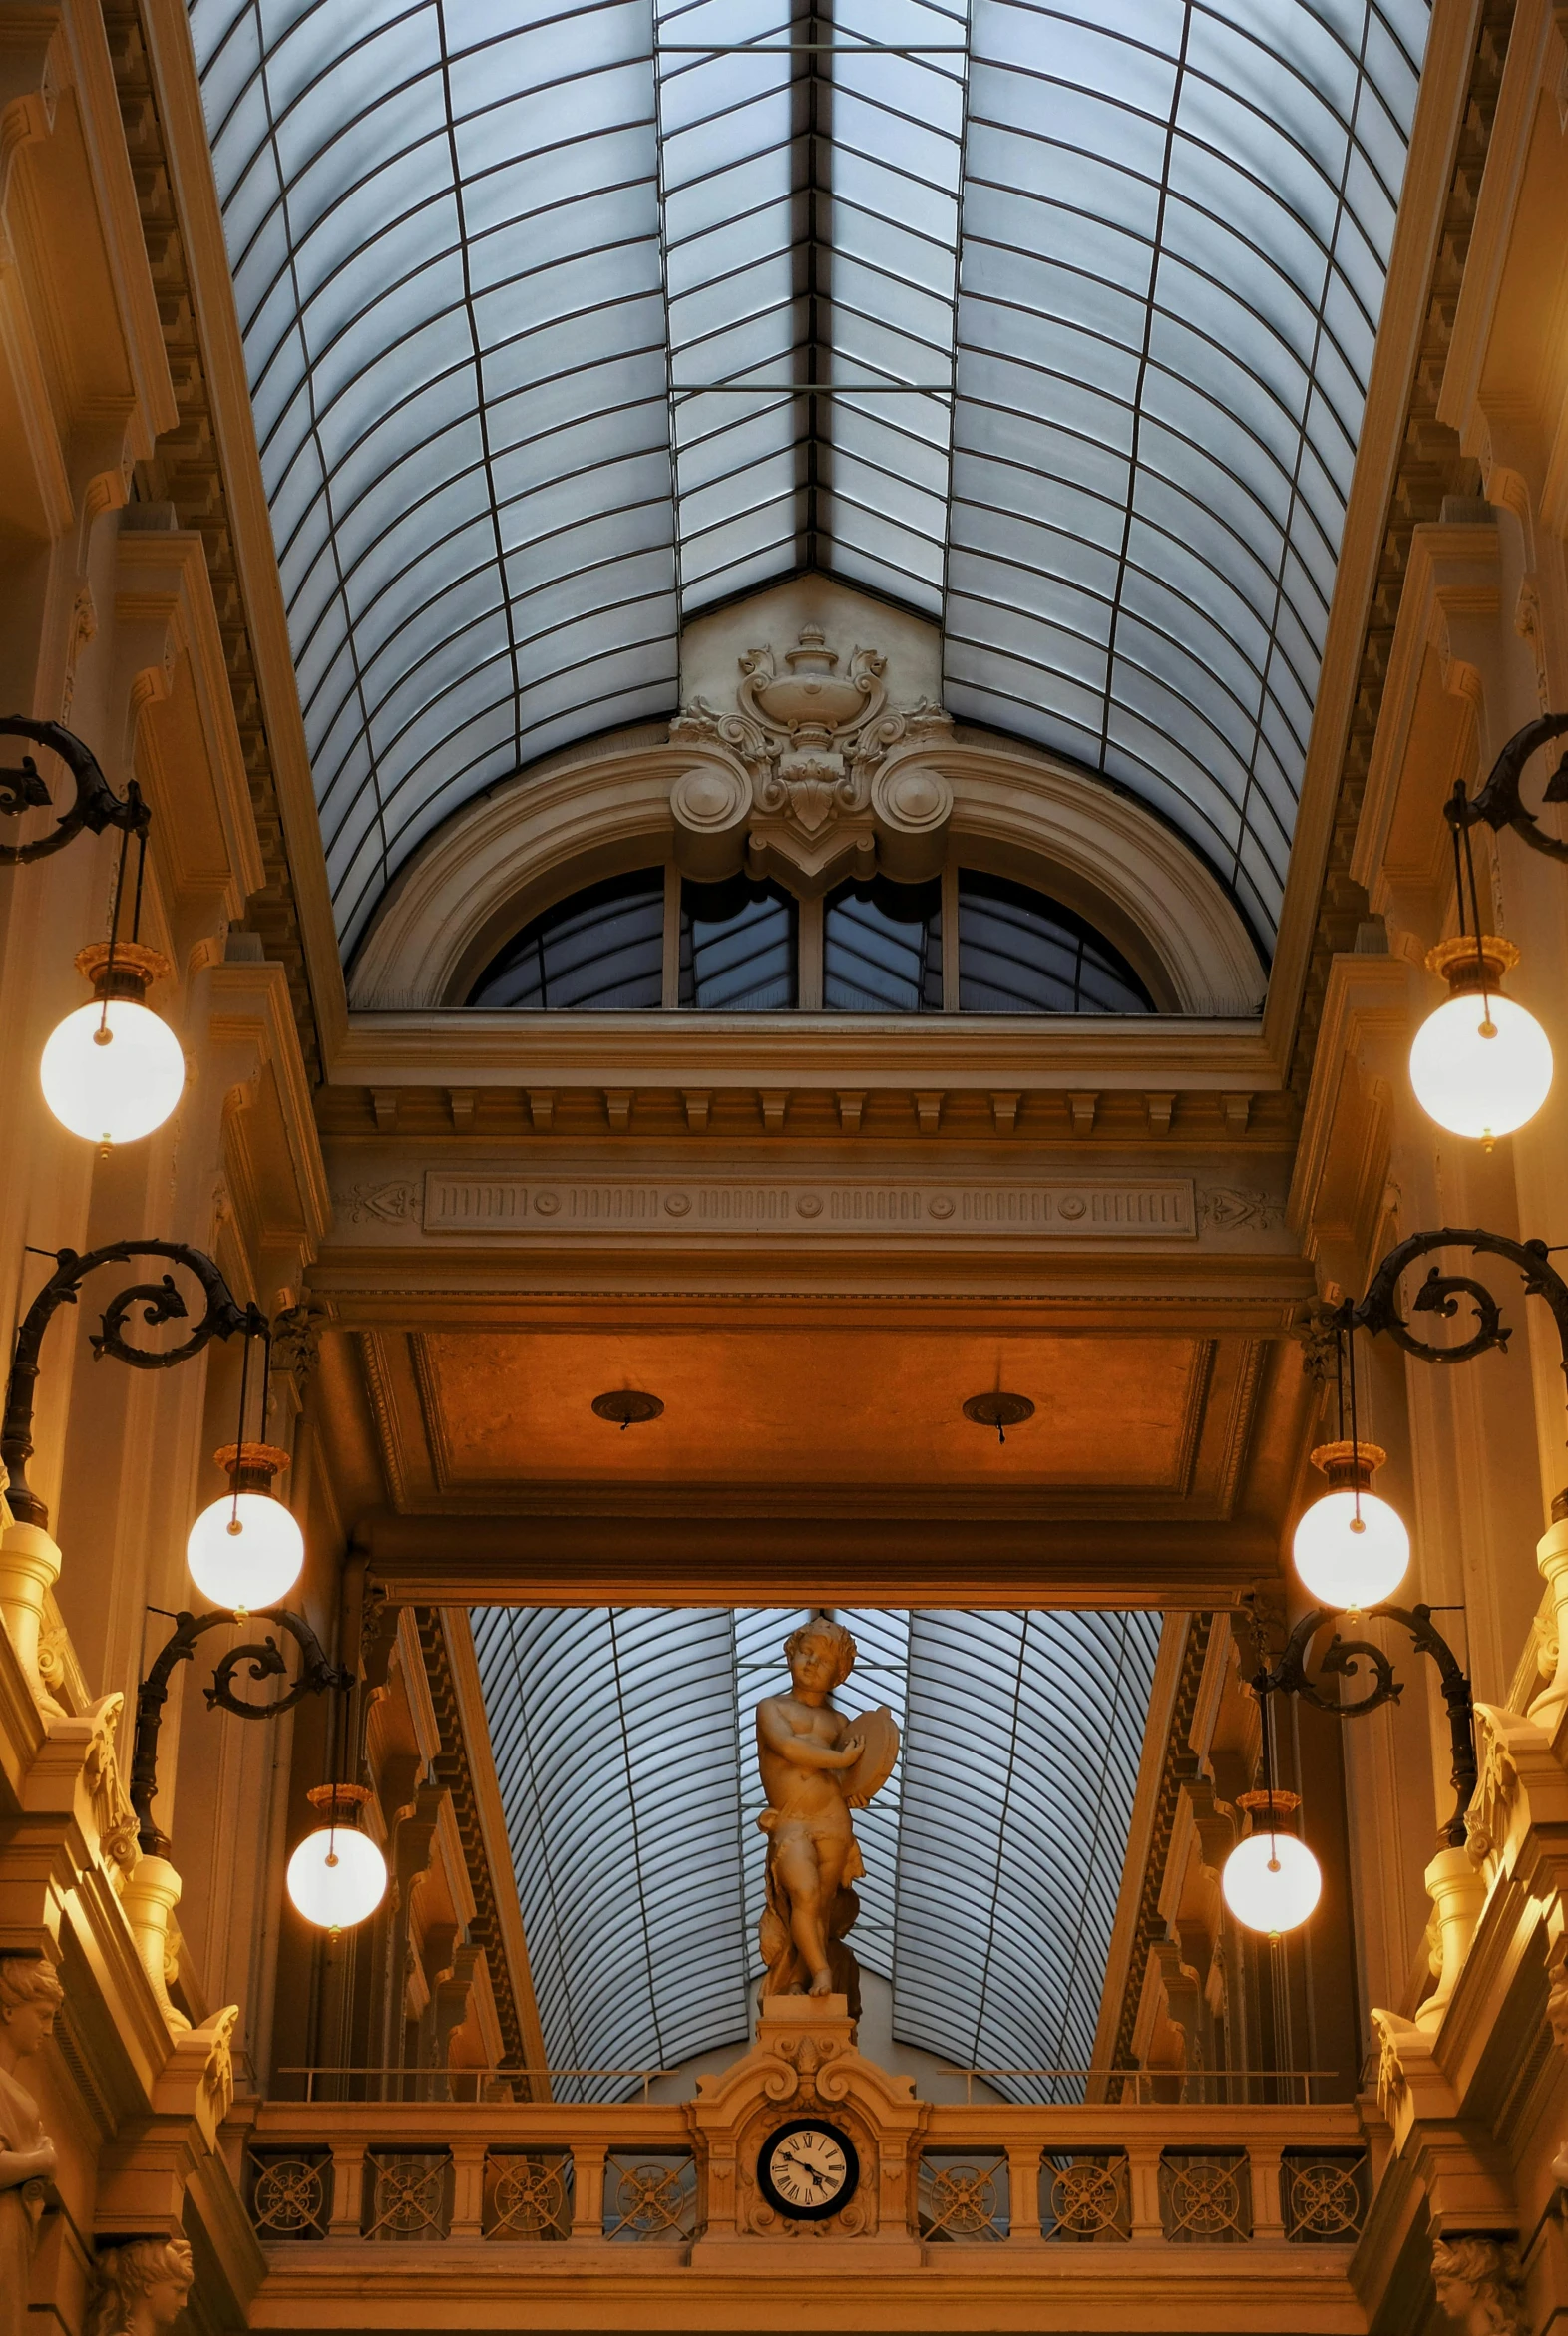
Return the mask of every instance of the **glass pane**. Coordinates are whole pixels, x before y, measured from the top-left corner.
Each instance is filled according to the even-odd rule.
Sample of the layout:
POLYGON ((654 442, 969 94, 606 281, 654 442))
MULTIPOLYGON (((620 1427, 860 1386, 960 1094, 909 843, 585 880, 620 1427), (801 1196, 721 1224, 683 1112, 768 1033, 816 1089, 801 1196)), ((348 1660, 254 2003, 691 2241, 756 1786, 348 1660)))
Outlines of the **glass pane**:
POLYGON ((879 877, 867 885, 848 885, 827 900, 824 923, 824 1006, 831 1010, 868 1013, 938 1011, 942 1010, 941 880, 918 886, 900 885, 879 877))
POLYGON ((1115 948, 1074 912, 1027 887, 984 874, 967 871, 960 873, 960 1010, 996 1013, 1139 1013, 1153 1010, 1152 1001, 1137 974, 1115 948))
POLYGON ((687 883, 682 887, 679 1001, 682 1007, 738 1011, 792 1007, 796 1000, 796 903, 779 887, 738 877, 721 884, 704 886, 687 883))
POLYGON ((475 1008, 532 1010, 659 1008, 662 1000, 664 871, 657 867, 608 881, 569 897, 533 920, 499 952, 476 984, 467 1004, 475 1008))
MULTIPOLYGON (((833 1700, 847 1718, 886 1704, 902 1730, 902 1756, 886 1786, 854 1820, 866 1867, 850 1942, 862 1968, 893 1983, 895 2036, 960 2065, 1018 2072, 988 2080, 1008 2100, 1082 2099, 1081 2080, 1020 2073, 1084 2068, 1090 2062, 1161 1628, 1158 1614, 1117 1612, 837 1610, 858 1647, 854 1670, 833 1700)), ((470 1617, 547 2054, 553 2068, 590 2072, 554 2081, 555 2100, 635 2098, 637 2072, 748 2039, 747 1985, 758 1976, 765 1848, 755 1820, 765 1804, 752 1746, 755 1703, 785 1686, 784 1641, 804 1610, 486 1609, 470 1617)))
POLYGON ((506 0, 465 12, 428 0, 191 0, 191 12, 340 936, 349 951, 430 821, 559 746, 675 708, 678 625, 695 610, 813 569, 870 586, 943 621, 947 703, 964 718, 1024 735, 1128 786, 1194 840, 1269 948, 1286 872, 1274 827, 1293 825, 1430 11, 1428 0, 834 0, 832 46, 787 46, 808 16, 790 0, 506 0), (1181 596, 1161 622, 1169 652, 1151 669, 1144 583, 1181 567, 1181 596), (1268 854, 1256 853, 1263 762, 1271 761, 1268 854))

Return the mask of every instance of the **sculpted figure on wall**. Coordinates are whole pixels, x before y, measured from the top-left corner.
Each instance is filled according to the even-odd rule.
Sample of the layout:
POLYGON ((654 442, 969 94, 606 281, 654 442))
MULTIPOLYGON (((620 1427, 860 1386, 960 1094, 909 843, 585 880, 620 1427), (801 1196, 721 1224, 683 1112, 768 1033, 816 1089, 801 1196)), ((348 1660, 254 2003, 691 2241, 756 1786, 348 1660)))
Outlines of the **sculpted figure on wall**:
POLYGON ((29 2275, 37 2228, 56 2163, 54 2143, 41 2128, 37 2104, 18 2080, 19 2065, 36 2053, 51 2034, 64 1992, 51 1965, 34 1957, 0 1958, 0 2336, 22 2336, 28 2324, 29 2275))
POLYGON ((188 2240, 152 2238, 104 2250, 97 2260, 101 2284, 90 2326, 90 2336, 157 2336, 175 2326, 195 2280, 193 2252, 188 2240))
POLYGON ((849 1722, 832 1706, 832 1691, 848 1678, 856 1658, 855 1641, 843 1626, 821 1614, 792 1633, 783 1649, 791 1674, 791 1691, 762 1700, 756 1711, 758 1761, 769 1806, 757 1821, 769 1838, 760 1948, 766 1967, 762 1995, 845 1993, 852 2017, 860 2016, 858 1965, 844 1938, 860 1913, 853 1884, 865 1871, 850 1812, 866 1805, 892 1772, 899 1751, 899 1730, 885 1706, 849 1722))
POLYGON ((1433 2278, 1438 2306, 1449 2321, 1468 2336, 1523 2336, 1530 2322, 1523 2295, 1522 2271, 1517 2248, 1509 2239, 1473 2235, 1433 2241, 1433 2278))

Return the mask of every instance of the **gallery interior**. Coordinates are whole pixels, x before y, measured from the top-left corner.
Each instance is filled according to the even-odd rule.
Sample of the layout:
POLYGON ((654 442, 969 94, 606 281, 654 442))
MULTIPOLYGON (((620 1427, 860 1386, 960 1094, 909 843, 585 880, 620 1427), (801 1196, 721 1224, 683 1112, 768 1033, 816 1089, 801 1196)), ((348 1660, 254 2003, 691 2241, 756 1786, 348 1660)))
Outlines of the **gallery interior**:
POLYGON ((0 2336, 222 2336, 223 2331, 993 2331, 1547 2336, 1568 2312, 1568 6, 1532 0, 9 0, 0 7, 0 2336))

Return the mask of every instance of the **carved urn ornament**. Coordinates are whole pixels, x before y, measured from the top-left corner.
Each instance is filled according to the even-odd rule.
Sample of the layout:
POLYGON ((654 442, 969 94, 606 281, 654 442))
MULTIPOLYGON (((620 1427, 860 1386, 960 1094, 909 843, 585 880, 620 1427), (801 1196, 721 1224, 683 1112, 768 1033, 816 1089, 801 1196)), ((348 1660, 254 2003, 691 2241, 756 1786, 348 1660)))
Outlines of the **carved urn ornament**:
POLYGON ((770 646, 744 653, 732 713, 695 696, 670 725, 670 743, 695 749, 699 757, 670 790, 678 863, 693 878, 708 882, 746 870, 755 877, 782 874, 796 890, 814 895, 845 874, 866 878, 879 871, 904 882, 922 881, 940 871, 953 803, 951 784, 930 758, 951 737, 951 718, 925 698, 905 710, 889 709, 883 654, 857 645, 845 660, 818 625, 807 623, 779 666, 770 646))

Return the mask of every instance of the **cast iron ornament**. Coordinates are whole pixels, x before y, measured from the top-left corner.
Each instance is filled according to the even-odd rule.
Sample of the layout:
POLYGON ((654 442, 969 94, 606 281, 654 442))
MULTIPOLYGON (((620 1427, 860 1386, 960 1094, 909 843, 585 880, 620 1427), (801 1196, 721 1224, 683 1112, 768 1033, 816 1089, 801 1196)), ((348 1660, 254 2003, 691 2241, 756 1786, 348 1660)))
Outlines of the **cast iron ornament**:
POLYGON ((859 2179, 859 2159, 852 2140, 841 2128, 819 2119, 802 2119, 779 2128, 764 2140, 757 2161, 757 2184, 767 2203, 788 2220, 824 2220, 846 2207, 855 2193, 859 2179))
MULTIPOLYGON (((65 763, 75 785, 74 799, 53 830, 40 838, 20 846, 0 845, 0 867, 33 863, 59 851, 85 829, 98 835, 112 827, 145 839, 152 814, 133 779, 123 800, 114 795, 95 756, 82 740, 59 723, 15 716, 0 718, 0 736, 18 736, 49 749, 65 763)), ((23 754, 20 767, 0 766, 0 817, 20 817, 26 810, 53 807, 53 798, 31 755, 23 754)))
MULTIPOLYGON (((1318 1606, 1303 1616, 1294 1627, 1278 1663, 1268 1669, 1260 1642, 1260 1668, 1250 1684, 1260 1700, 1274 1691, 1299 1696, 1315 1708, 1344 1720, 1363 1716, 1400 1698, 1402 1689, 1385 1652, 1364 1638, 1343 1639, 1337 1631, 1322 1659, 1318 1676, 1358 1681, 1363 1660, 1372 1668, 1372 1684, 1356 1700, 1347 1701, 1324 1694, 1305 1666, 1313 1642, 1326 1626, 1344 1619, 1344 1610, 1318 1606)), ((1443 1834, 1449 1846, 1462 1847, 1466 1839, 1465 1814, 1477 1783, 1471 1685, 1453 1652, 1432 1621, 1430 1608, 1423 1603, 1409 1609, 1387 1602, 1369 1608, 1361 1619, 1388 1619, 1406 1629, 1417 1651, 1430 1657, 1437 1666, 1449 1721, 1452 1763, 1450 1777, 1457 1801, 1443 1834)))
POLYGON ((1361 1328, 1374 1334, 1386 1331, 1406 1353, 1427 1363, 1450 1364, 1466 1362, 1493 1348, 1505 1351, 1511 1332, 1502 1322, 1498 1302, 1484 1284, 1472 1276, 1445 1273, 1434 1264, 1405 1313, 1399 1303, 1399 1284, 1407 1267, 1421 1257, 1450 1247, 1499 1256, 1516 1266, 1523 1277, 1526 1295, 1542 1298, 1552 1313, 1558 1329, 1565 1375, 1568 1379, 1568 1284, 1552 1265, 1547 1244, 1537 1239, 1521 1242, 1480 1229, 1445 1228, 1416 1234, 1394 1247, 1380 1263, 1366 1294, 1359 1303, 1346 1302, 1330 1319, 1347 1334, 1361 1328), (1409 1316, 1427 1314, 1452 1321, 1462 1296, 1473 1305, 1477 1326, 1466 1340, 1446 1347, 1421 1340, 1411 1329, 1409 1316))
MULTIPOLYGON (((233 1692, 233 1679, 241 1665, 248 1663, 251 1680, 288 1677, 288 1665, 273 1634, 228 1650, 216 1668, 212 1686, 204 1691, 208 1710, 219 1708, 240 1717, 265 1721, 279 1717, 310 1695, 354 1686, 354 1674, 331 1663, 307 1621, 281 1608, 267 1608, 246 1619, 275 1625, 295 1641, 301 1654, 301 1671, 284 1693, 265 1703, 249 1702, 233 1692)), ((130 1796, 138 1821, 140 1846, 146 1855, 168 1855, 170 1842, 153 1821, 160 1734, 171 1674, 178 1663, 194 1659, 196 1641, 208 1630, 240 1619, 231 1609, 215 1609, 199 1616, 184 1610, 138 1692, 130 1796)))
POLYGON ((108 1245, 84 1254, 65 1248, 56 1253, 56 1270, 31 1303, 18 1331, 0 1434, 0 1453, 9 1474, 7 1498, 16 1521, 47 1529, 48 1507, 26 1483, 26 1465, 34 1449, 31 1436, 35 1391, 43 1338, 58 1307, 77 1304, 78 1286, 100 1266, 145 1257, 159 1257, 188 1271, 199 1285, 205 1302, 202 1315, 185 1340, 168 1350, 140 1349, 124 1336, 134 1307, 143 1305, 143 1321, 150 1327, 189 1319, 190 1309, 170 1274, 124 1289, 106 1308, 99 1333, 90 1337, 96 1361, 109 1357, 142 1370, 166 1370, 193 1358, 214 1338, 264 1336, 267 1320, 256 1307, 238 1305, 213 1259, 187 1244, 156 1239, 135 1239, 108 1245))
MULTIPOLYGON (((1496 831, 1507 825, 1531 848, 1560 862, 1568 862, 1568 844, 1548 835, 1540 826, 1536 815, 1523 804, 1520 790, 1524 766, 1540 748, 1568 732, 1568 713, 1542 715, 1519 729, 1500 751, 1486 782, 1473 799, 1467 797, 1462 781, 1457 784, 1445 807, 1445 817, 1456 830, 1486 822, 1496 831)), ((1568 757, 1566 753, 1543 790, 1543 803, 1568 802, 1568 757)))

